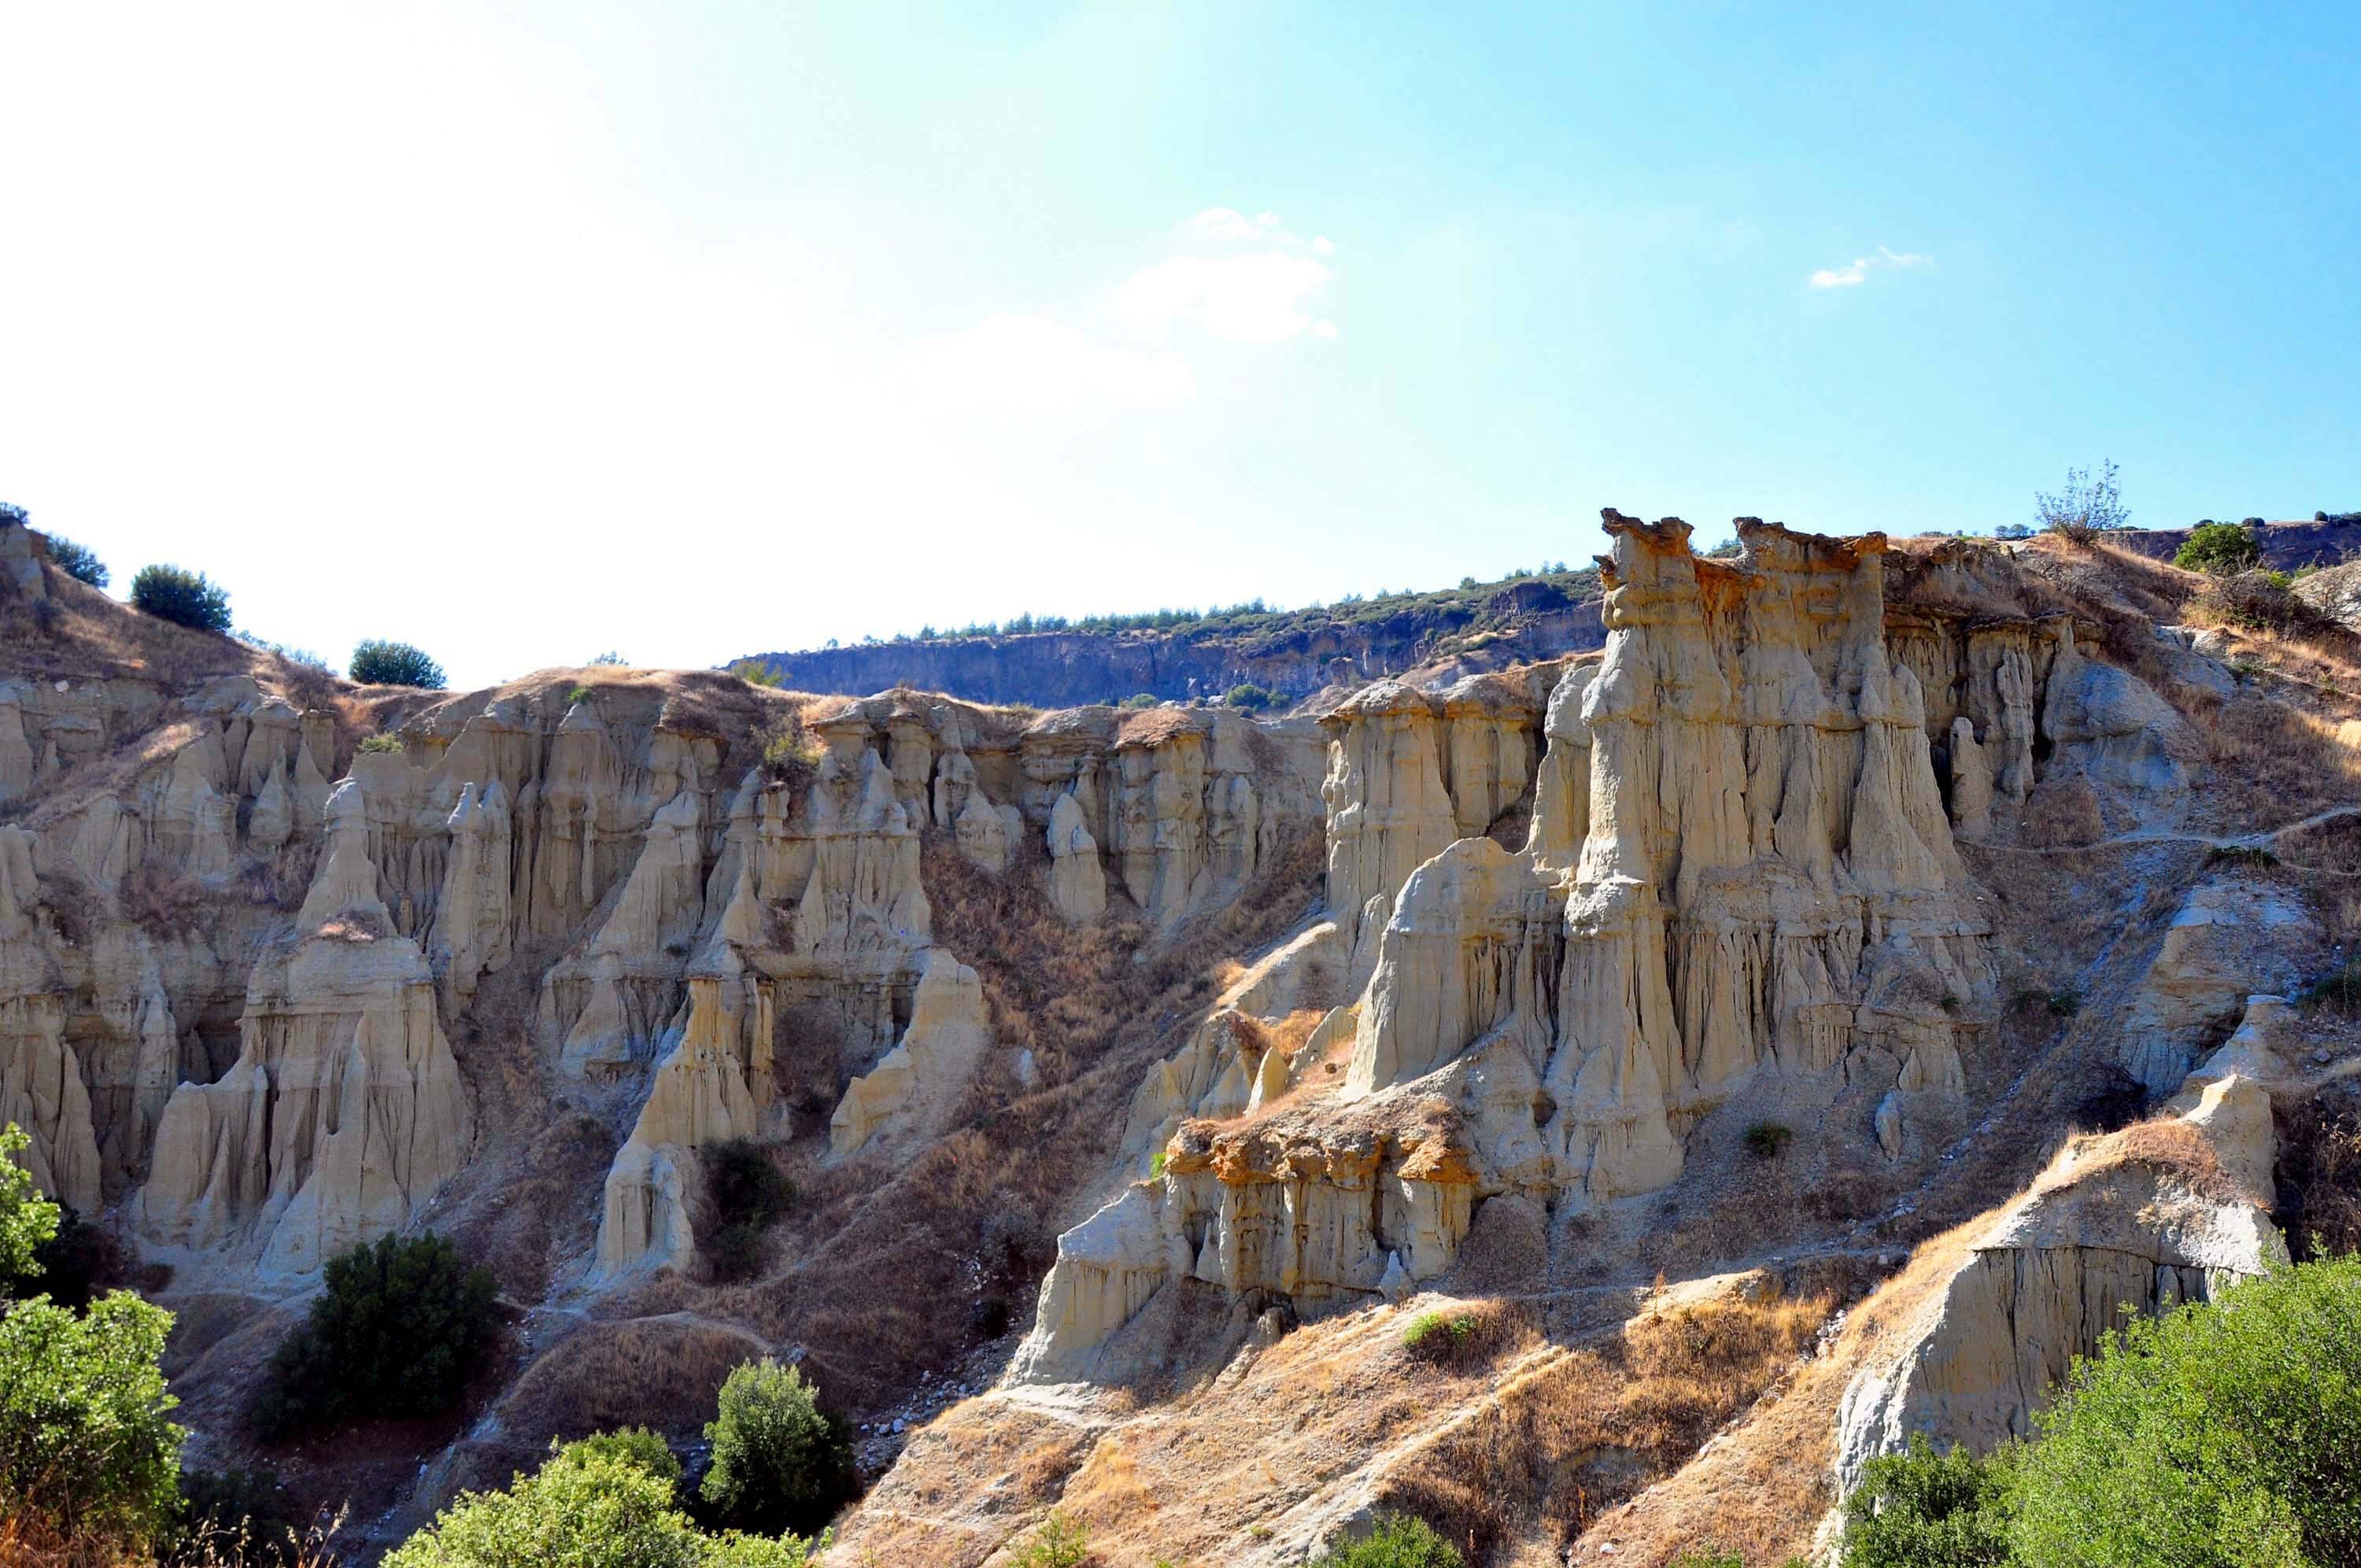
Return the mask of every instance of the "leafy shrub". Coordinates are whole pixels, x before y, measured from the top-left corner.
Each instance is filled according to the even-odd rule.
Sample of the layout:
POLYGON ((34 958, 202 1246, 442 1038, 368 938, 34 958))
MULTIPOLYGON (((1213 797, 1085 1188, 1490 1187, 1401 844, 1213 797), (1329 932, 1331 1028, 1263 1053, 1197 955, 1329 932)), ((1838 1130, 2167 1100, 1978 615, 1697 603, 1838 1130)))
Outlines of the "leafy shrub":
POLYGON ((2084 999, 2081 991, 2074 988, 2060 988, 2048 993, 2044 1000, 2048 1012, 2055 1017, 2070 1017, 2080 1012, 2084 999))
POLYGON ((38 1251, 54 1238, 60 1227, 60 1207, 35 1191, 31 1173, 22 1161, 30 1145, 30 1136, 13 1122, 0 1127, 0 1293, 10 1289, 13 1281, 39 1272, 38 1251))
POLYGON ((1316 1568, 1464 1568, 1463 1555, 1426 1522, 1411 1515, 1382 1516, 1372 1534, 1358 1541, 1338 1545, 1313 1561, 1316 1568))
POLYGON ((2260 564, 2260 543, 2247 530, 2236 524, 2209 521, 2198 524, 2176 553, 2173 565, 2183 569, 2226 576, 2249 570, 2260 564))
POLYGON ((106 1285, 121 1282, 125 1263, 119 1249, 104 1232, 85 1223, 71 1206, 60 1206, 55 1234, 35 1248, 33 1276, 21 1288, 24 1296, 44 1295, 59 1305, 82 1310, 106 1285))
POLYGON ((216 632, 228 632, 232 623, 226 591, 202 576, 167 563, 145 566, 136 575, 132 585, 131 604, 141 611, 188 628, 216 632))
POLYGON ((640 1425, 596 1434, 562 1445, 553 1442, 553 1452, 581 1456, 613 1456, 631 1463, 669 1482, 677 1483, 683 1475, 681 1463, 662 1437, 640 1425))
POLYGON ((400 754, 405 751, 405 744, 398 735, 389 732, 382 732, 364 738, 359 743, 357 749, 361 753, 379 754, 400 754))
POLYGON ((2287 635, 2316 635, 2332 630, 2336 623, 2290 592, 2291 577, 2286 573, 2250 569, 2215 581, 2202 597, 2202 607, 2225 622, 2249 630, 2268 630, 2287 635))
POLYGON ((783 683, 782 677, 768 664, 756 660, 742 660, 728 666, 729 672, 754 685, 772 688, 780 687, 783 683))
POLYGON ((2030 525, 2020 523, 2008 523, 1996 526, 1993 531, 1993 537, 1998 540, 2007 542, 2022 541, 2032 537, 2037 531, 2030 525))
POLYGON ((412 644, 379 639, 364 640, 356 646, 347 673, 354 682, 368 685, 387 685, 434 690, 444 689, 446 683, 444 669, 423 652, 412 644))
POLYGON ((383 1559, 384 1568, 515 1568, 544 1563, 567 1568, 802 1568, 809 1559, 810 1542, 794 1539, 774 1541, 728 1532, 717 1538, 700 1533, 675 1504, 673 1480, 647 1467, 638 1445, 602 1445, 595 1439, 565 1445, 531 1477, 518 1474, 506 1492, 463 1493, 430 1525, 383 1559))
POLYGON ((1733 537, 1717 543, 1704 553, 1706 558, 1720 560, 1737 558, 1742 553, 1742 546, 1740 541, 1733 537))
POLYGON ((1441 1311, 1428 1310, 1417 1314, 1402 1333, 1403 1348, 1431 1357, 1444 1357, 1473 1339, 1477 1325, 1472 1316, 1462 1314, 1446 1318, 1441 1311))
POLYGON ((1742 1136, 1743 1145, 1748 1153, 1758 1159, 1766 1161, 1777 1158, 1793 1139, 1793 1130, 1779 1124, 1762 1122, 1753 1124, 1746 1128, 1742 1136))
POLYGON ((1737 1552, 1723 1550, 1710 1542, 1703 1546, 1688 1549, 1672 1562, 1671 1568, 1747 1568, 1742 1555, 1737 1552))
POLYGON ((2024 1561, 2086 1568, 2125 1563, 2339 1563, 2361 1561, 2361 1256, 2306 1263, 2231 1287, 2214 1304, 2193 1305, 2109 1335, 2097 1359, 2079 1361, 2063 1395, 2039 1420, 2041 1438, 2025 1448, 2011 1478, 2012 1539, 2024 1561))
POLYGON ((1975 1457, 1962 1445, 1938 1456, 1924 1433, 1912 1433, 1907 1452, 1869 1461, 1857 1489, 1844 1501, 1841 1568, 1976 1568, 2009 1563, 2007 1474, 2012 1450, 1989 1460, 1975 1457))
POLYGON ((2361 1013, 2361 957, 2349 959, 2306 988, 2298 1000, 2306 1010, 2327 1009, 2347 1014, 2361 1013))
POLYGON ((413 1237, 388 1236, 337 1255, 324 1266, 323 1293, 313 1301, 308 1317, 275 1352, 250 1414, 265 1440, 280 1441, 307 1430, 342 1425, 364 1419, 428 1417, 451 1408, 483 1363, 501 1330, 490 1272, 463 1265, 450 1241, 430 1233, 413 1237))
POLYGON ((763 1234, 791 1210, 795 1197, 795 1188, 759 1145, 747 1138, 711 1142, 699 1148, 709 1230, 702 1244, 716 1277, 727 1280, 750 1277, 761 1266, 763 1234))
POLYGON ((51 534, 48 540, 48 550, 51 561, 70 576, 93 587, 104 588, 111 578, 108 570, 93 551, 78 543, 51 534))
POLYGON ((1151 693, 1140 692, 1124 699, 1115 706, 1127 710, 1143 710, 1151 709, 1160 705, 1160 699, 1151 693))
POLYGON ((796 792, 807 788, 816 776, 824 749, 806 732, 798 716, 774 721, 758 731, 755 738, 766 776, 796 792))
POLYGON ((2086 468, 2069 468, 2064 487, 2058 493, 2037 492, 2037 520, 2042 527, 2055 532, 2078 543, 2087 543, 2099 533, 2125 527, 2131 515, 2122 503, 2118 483, 2118 466, 2112 461, 2103 461, 2095 479, 2086 468))
POLYGON ((1031 1541, 1010 1559, 1011 1568, 1078 1568, 1089 1561, 1086 1529, 1059 1510, 1053 1509, 1039 1526, 1031 1541))
POLYGON ((1279 700, 1277 694, 1251 683, 1242 683, 1234 686, 1225 694, 1224 701, 1226 706, 1248 712, 1257 712, 1269 708, 1279 700))
POLYGON ((719 1521, 766 1533, 787 1530, 809 1530, 821 1524, 851 1492, 853 1480, 844 1423, 819 1409, 816 1388, 803 1380, 799 1368, 767 1358, 736 1366, 719 1390, 718 1416, 703 1429, 712 1446, 711 1464, 700 1493, 719 1521))
POLYGON ((177 1501, 177 1462, 185 1431, 166 1418, 179 1401, 168 1392, 159 1362, 173 1316, 124 1290, 101 1298, 82 1315, 39 1299, 14 1305, 0 1321, 0 1520, 12 1520, 89 1549, 112 1545, 126 1552, 149 1551, 170 1530, 177 1501))
POLYGON ((2205 859, 2206 865, 2227 864, 2266 869, 2279 865, 2279 858, 2272 849, 2258 845, 2236 845, 2233 846, 2216 846, 2210 849, 2205 859))

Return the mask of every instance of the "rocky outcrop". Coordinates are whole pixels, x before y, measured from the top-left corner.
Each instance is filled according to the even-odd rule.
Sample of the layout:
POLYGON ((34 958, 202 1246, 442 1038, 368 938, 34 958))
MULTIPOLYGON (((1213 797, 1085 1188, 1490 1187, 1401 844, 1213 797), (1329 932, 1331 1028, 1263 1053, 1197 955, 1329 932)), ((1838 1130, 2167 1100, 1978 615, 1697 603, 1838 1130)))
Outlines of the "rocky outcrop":
POLYGON ((958 962, 948 950, 937 948, 925 954, 908 1025, 901 1039, 870 1073, 851 1080, 830 1120, 831 1151, 840 1158, 874 1145, 883 1146, 932 1136, 944 1129, 992 1041, 982 985, 974 970, 958 962))
POLYGON ((151 1173, 133 1205, 136 1227, 149 1243, 221 1262, 252 1263, 269 1275, 307 1275, 335 1251, 403 1227, 466 1159, 474 1137, 470 1108, 436 1011, 432 972, 416 943, 396 931, 378 891, 362 786, 347 779, 327 802, 329 849, 289 937, 266 948, 248 983, 239 1058, 217 1082, 181 1084, 166 1104, 157 1134, 151 1173))
POLYGON ((1955 853, 1932 772, 1923 702, 1915 675, 1885 654, 1878 586, 1879 539, 1825 541, 1741 520, 1745 555, 1730 565, 1693 557, 1678 521, 1651 526, 1609 514, 1609 646, 1578 710, 1552 720, 1568 750, 1590 754, 1580 857, 1564 866, 1576 800, 1558 770, 1527 854, 1462 841, 1410 878, 1388 924, 1361 1015, 1346 1091, 1367 1094, 1420 1079, 1467 1056, 1476 1140, 1530 1182, 1603 1199, 1663 1184, 1679 1171, 1679 1133, 1760 1069, 1814 1074, 1874 1058, 1905 1088, 1959 1088, 1958 1034, 1991 997, 1982 920, 1955 853))
POLYGON ((77 1055, 65 1039, 65 985, 41 938, 31 834, 16 827, 0 827, 0 1125, 14 1123, 28 1134, 27 1166, 39 1190, 85 1214, 95 1214, 101 1201, 101 1167, 89 1098, 77 1055))
POLYGON ((2116 1034, 2120 1062, 2125 1070, 2153 1094, 2169 1093, 2181 1082, 2205 1041, 2222 1039, 2258 984, 2293 989, 2302 976, 2315 970, 2320 955, 2318 925, 2301 901, 2268 880, 2233 875, 2212 878, 2191 890, 2166 929, 2162 942, 2124 1009, 2116 1034))
POLYGON ((1986 1453, 2005 1438, 2024 1436, 2076 1356, 2095 1354, 2105 1332, 2121 1326, 2127 1311, 2154 1316, 2185 1301, 2209 1300, 2229 1285, 2287 1262, 2285 1245, 2268 1219, 2273 1127, 2267 1085, 2283 1071, 2268 1043, 2283 1002, 2258 996, 2237 1036, 2186 1082, 2165 1119, 2070 1145, 2025 1195, 1924 1255, 1886 1291, 1917 1303, 1897 1333, 1848 1387, 1841 1404, 1838 1444, 1839 1494, 1851 1489, 1868 1458, 1905 1449, 1912 1433, 1926 1433, 1940 1450, 1960 1442, 1986 1453))
POLYGON ((1010 1365, 1011 1382, 1047 1382, 1105 1376, 1116 1366, 1107 1343, 1159 1288, 1186 1277, 1218 1285, 1232 1295, 1274 1290, 1307 1305, 1381 1292, 1389 1278, 1428 1279, 1444 1271, 1469 1226, 1476 1183, 1459 1120, 1440 1101, 1397 1094, 1345 1113, 1277 1117, 1231 1125, 1191 1122, 1180 1130, 1157 1176, 1129 1187, 1084 1223, 1060 1237, 1057 1260, 1044 1282, 1034 1329, 1010 1365))

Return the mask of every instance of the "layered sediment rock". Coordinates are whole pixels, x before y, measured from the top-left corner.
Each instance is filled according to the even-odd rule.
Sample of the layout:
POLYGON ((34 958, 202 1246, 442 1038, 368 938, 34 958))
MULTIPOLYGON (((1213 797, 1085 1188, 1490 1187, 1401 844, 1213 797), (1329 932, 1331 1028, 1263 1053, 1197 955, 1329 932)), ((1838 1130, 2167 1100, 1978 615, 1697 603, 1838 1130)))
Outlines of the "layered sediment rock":
POLYGON ((294 935, 265 950, 249 982, 239 1058, 216 1083, 181 1085, 163 1110, 149 1178, 134 1205, 137 1227, 150 1242, 257 1262, 265 1273, 305 1275, 334 1252, 403 1226, 469 1154, 473 1120, 456 1065, 437 1018, 432 974, 416 943, 396 932, 379 894, 361 785, 348 779, 327 803, 330 850, 297 916, 294 935))
POLYGON ((2269 1219, 2273 1133, 2268 1085, 2284 1072, 2270 1045, 2283 1001, 2257 996, 2240 1032, 2184 1084, 2164 1120, 2071 1145, 2026 1194, 1914 1264, 1896 1287, 1923 1299, 1886 1351, 1857 1375, 1842 1398, 1838 1444, 1839 1492, 1850 1490, 1868 1459, 1904 1449, 1914 1433, 1986 1453, 2008 1437, 2024 1437, 2076 1356, 2095 1354, 2104 1333, 2124 1324, 2126 1312, 2154 1316, 2186 1301, 2208 1301, 2229 1285, 2287 1262, 2286 1246, 2269 1219))

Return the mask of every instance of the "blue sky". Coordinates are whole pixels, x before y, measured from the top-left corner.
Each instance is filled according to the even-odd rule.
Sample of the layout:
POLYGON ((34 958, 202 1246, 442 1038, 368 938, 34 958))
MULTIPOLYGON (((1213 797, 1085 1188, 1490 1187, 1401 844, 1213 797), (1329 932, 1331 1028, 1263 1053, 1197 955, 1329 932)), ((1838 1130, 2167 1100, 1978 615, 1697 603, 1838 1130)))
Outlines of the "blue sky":
POLYGON ((1828 532, 1972 528, 2021 520, 2069 465, 2117 459, 2136 523, 2361 508, 2361 168, 2351 121, 2361 7, 1583 7, 1155 5, 542 5, 14 7, 0 12, 0 492, 115 566, 177 559, 228 585, 240 624, 339 661, 360 636, 415 640, 471 685, 616 648, 641 663, 683 663, 1029 610, 1071 613, 1434 586, 1598 549, 1597 509, 1685 516, 1713 538, 1740 512, 1828 532))

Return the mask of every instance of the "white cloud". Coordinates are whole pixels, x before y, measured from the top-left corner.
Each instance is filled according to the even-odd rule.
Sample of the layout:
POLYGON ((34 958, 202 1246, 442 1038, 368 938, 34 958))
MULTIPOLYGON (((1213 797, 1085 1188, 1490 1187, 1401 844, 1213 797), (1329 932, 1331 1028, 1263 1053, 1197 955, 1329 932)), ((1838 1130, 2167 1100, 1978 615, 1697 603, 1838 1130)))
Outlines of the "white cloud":
POLYGON ((1192 320, 1216 337, 1235 342, 1272 343, 1314 332, 1323 319, 1309 307, 1334 274, 1331 267, 1309 258, 1274 252, 1221 258, 1178 256, 1143 269, 1121 287, 1115 302, 1119 315, 1136 330, 1159 339, 1168 336, 1178 322, 1192 320))
POLYGON ((1842 268, 1817 269, 1809 277, 1809 285, 1816 289, 1849 288, 1862 285, 1872 269, 1903 269, 1932 264, 1932 258, 1917 253, 1901 253, 1881 247, 1876 256, 1857 258, 1842 268))

